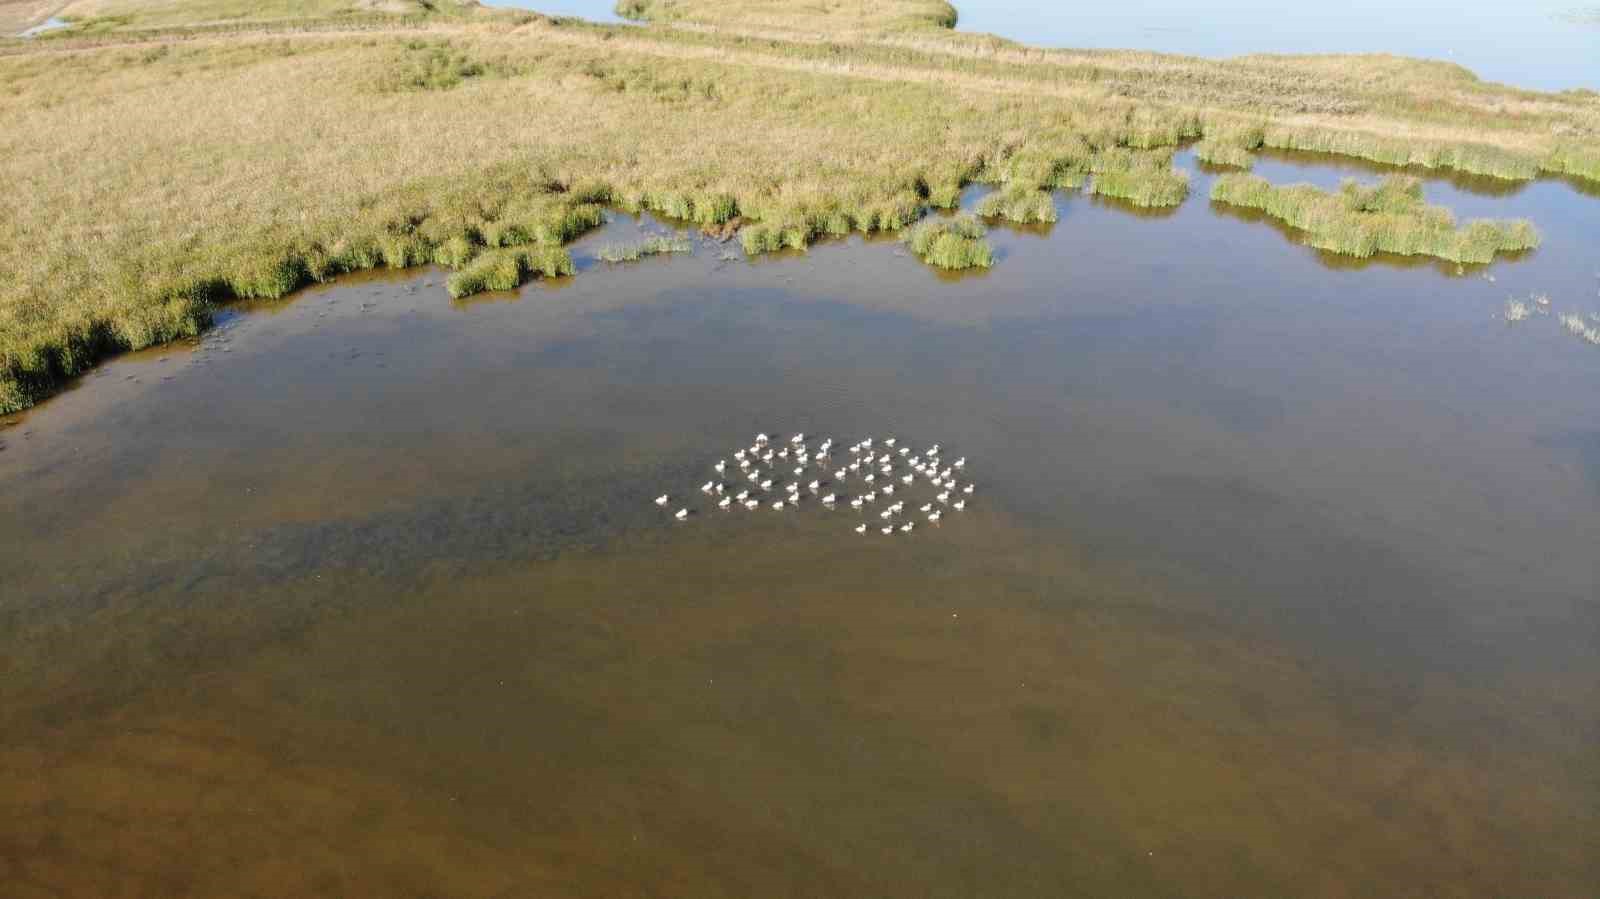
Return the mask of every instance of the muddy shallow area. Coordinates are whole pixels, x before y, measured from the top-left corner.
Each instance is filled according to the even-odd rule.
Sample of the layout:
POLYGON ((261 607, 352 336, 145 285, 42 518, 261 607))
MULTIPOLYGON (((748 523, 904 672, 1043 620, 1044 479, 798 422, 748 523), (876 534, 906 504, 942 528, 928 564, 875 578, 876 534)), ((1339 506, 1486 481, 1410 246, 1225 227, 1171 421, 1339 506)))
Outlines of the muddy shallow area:
MULTIPOLYGON (((694 255, 609 267, 594 261, 599 246, 671 227, 621 216, 574 247, 579 277, 452 303, 433 269, 349 279, 273 304, 236 307, 202 340, 113 361, 71 391, 0 426, 0 870, 10 895, 856 896, 1591 895, 1600 881, 1600 607, 1600 351, 1562 332, 1552 314, 1504 322, 1506 298, 1547 292, 1555 311, 1598 312, 1600 203, 1552 180, 1501 193, 1433 179, 1427 194, 1467 215, 1530 216, 1547 236, 1538 252, 1480 269, 1381 259, 1355 264, 1294 245, 1292 233, 1208 206, 1203 172, 1183 208, 1154 217, 1079 195, 1059 195, 1059 224, 994 233, 1001 262, 982 275, 939 277, 889 241, 854 238, 752 263, 703 243, 694 255), (911 540, 856 536, 850 510, 707 515, 679 524, 650 500, 712 476, 706 465, 758 431, 935 441, 973 459, 982 502, 911 540)), ((1344 171, 1274 156, 1263 174, 1333 183, 1344 171)))

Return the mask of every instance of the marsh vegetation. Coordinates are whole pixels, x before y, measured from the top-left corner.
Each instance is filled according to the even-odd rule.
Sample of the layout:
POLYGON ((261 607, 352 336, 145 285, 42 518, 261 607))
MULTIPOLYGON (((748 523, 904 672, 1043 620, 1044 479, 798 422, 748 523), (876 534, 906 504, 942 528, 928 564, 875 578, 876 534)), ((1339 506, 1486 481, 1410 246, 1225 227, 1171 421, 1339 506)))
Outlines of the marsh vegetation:
POLYGON ((692 242, 686 238, 677 237, 655 236, 636 243, 622 244, 609 244, 601 248, 597 255, 600 260, 611 263, 631 262, 658 255, 689 253, 693 250, 692 242))
POLYGON ((973 216, 959 215, 948 219, 935 219, 922 222, 907 231, 901 238, 913 255, 925 262, 941 269, 954 270, 991 267, 994 260, 993 247, 987 239, 985 227, 973 216))
MULTIPOLYGON (((1455 66, 1386 57, 1282 57, 1213 61, 1128 52, 1049 51, 947 30, 954 11, 944 2, 833 3, 826 10, 786 5, 655 0, 624 10, 656 23, 648 28, 592 25, 521 12, 444 4, 305 2, 160 4, 144 0, 85 0, 67 7, 74 26, 57 35, 0 49, 0 130, 9 140, 0 171, 11 190, 0 245, 0 411, 25 408, 107 354, 197 333, 220 301, 281 294, 349 270, 432 261, 460 270, 461 291, 565 270, 549 247, 584 230, 563 225, 530 234, 508 209, 584 195, 575 205, 653 211, 738 237, 747 254, 806 247, 819 236, 904 229, 980 180, 1001 188, 980 212, 1015 221, 1041 221, 1053 213, 1047 190, 1080 187, 1145 206, 1172 206, 1187 196, 1187 177, 1169 164, 1174 147, 1199 138, 1211 158, 1239 162, 1255 147, 1290 147, 1527 180, 1544 171, 1600 179, 1600 100, 1583 94, 1540 94, 1481 83, 1455 66)), ((570 210, 578 226, 599 216, 596 209, 570 210)))
POLYGON ((1424 203, 1420 181, 1411 176, 1391 175, 1375 185, 1364 185, 1350 178, 1334 193, 1306 184, 1277 186, 1258 176, 1230 172, 1215 179, 1210 196, 1214 202, 1258 210, 1304 233, 1308 246, 1365 259, 1380 251, 1406 256, 1423 255, 1460 263, 1489 263, 1497 254, 1531 250, 1539 245, 1538 231, 1527 220, 1474 220, 1458 226, 1451 211, 1424 203))

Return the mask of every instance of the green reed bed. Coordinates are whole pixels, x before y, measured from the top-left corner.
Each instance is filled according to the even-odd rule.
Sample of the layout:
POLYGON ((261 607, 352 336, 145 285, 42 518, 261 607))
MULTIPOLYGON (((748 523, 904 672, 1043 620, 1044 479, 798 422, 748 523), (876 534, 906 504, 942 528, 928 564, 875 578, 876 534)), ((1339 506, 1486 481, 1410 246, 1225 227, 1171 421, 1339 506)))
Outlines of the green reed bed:
POLYGON ((1225 141, 1207 138, 1196 143, 1193 148, 1197 159, 1207 164, 1248 170, 1253 167, 1255 156, 1247 149, 1225 141))
POLYGON ((1137 168, 1124 171, 1109 171, 1095 175, 1089 186, 1090 193, 1124 200, 1138 206, 1155 208, 1179 206, 1188 195, 1189 185, 1188 172, 1169 167, 1164 169, 1137 168))
POLYGON ((986 218, 1000 218, 1021 224, 1040 223, 1054 223, 1059 217, 1050 193, 1021 184, 1009 185, 984 197, 977 205, 977 214, 986 218))
POLYGON ((681 237, 668 237, 658 236, 639 242, 628 244, 607 244, 597 254, 597 258, 608 263, 634 262, 651 256, 693 252, 693 244, 689 239, 681 237))
POLYGON ((933 266, 948 270, 991 267, 994 261, 993 247, 986 237, 987 231, 980 221, 970 215, 960 215, 949 219, 940 219, 924 221, 905 231, 900 238, 916 257, 933 266))
POLYGON ((1213 184, 1211 199, 1216 202, 1258 210, 1305 233, 1307 244, 1324 250, 1364 258, 1381 251, 1403 255, 1424 255, 1460 263, 1489 263, 1497 254, 1532 249, 1540 243, 1537 230, 1527 220, 1475 220, 1459 227, 1449 209, 1425 204, 1418 178, 1392 175, 1375 185, 1363 185, 1353 179, 1345 181, 1338 192, 1328 192, 1306 184, 1276 186, 1258 176, 1232 173, 1220 176, 1213 184))

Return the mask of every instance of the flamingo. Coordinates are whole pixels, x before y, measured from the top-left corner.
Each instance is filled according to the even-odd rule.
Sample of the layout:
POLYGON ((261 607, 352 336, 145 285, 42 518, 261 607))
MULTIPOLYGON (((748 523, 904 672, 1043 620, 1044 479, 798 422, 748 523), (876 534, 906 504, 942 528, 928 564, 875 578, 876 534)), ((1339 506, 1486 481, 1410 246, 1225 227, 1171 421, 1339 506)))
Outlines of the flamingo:
POLYGON ((686 508, 681 508, 675 515, 676 519, 680 521, 685 520, 689 517, 689 510, 686 508))
POLYGON ((668 494, 663 494, 655 499, 655 504, 662 507, 666 506, 670 500, 668 494))

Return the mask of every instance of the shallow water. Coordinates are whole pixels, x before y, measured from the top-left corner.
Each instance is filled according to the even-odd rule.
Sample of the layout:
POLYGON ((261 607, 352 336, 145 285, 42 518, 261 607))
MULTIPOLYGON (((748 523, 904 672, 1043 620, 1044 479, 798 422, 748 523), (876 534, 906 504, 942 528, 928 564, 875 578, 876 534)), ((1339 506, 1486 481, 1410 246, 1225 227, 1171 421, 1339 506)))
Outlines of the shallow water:
MULTIPOLYGON (((1428 196, 1467 215, 1530 215, 1547 235, 1538 252, 1482 269, 1383 258, 1356 264, 1299 247, 1283 229, 1208 206, 1203 173, 1189 203, 1162 215, 1064 193, 1056 226, 995 233, 1001 264, 983 275, 940 277, 886 241, 855 238, 749 263, 702 242, 695 255, 608 268, 593 260, 600 245, 666 227, 623 217, 575 246, 579 277, 452 303, 436 270, 355 278, 233 313, 202 341, 120 359, 0 431, 0 870, 10 895, 860 896, 1593 895, 1600 884, 1600 606, 1600 354, 1542 316, 1511 326, 1498 317, 1508 296, 1548 291, 1556 311, 1600 312, 1599 203, 1557 180, 1497 193, 1471 181, 1429 181, 1428 196), (700 515, 675 525, 649 499, 668 489, 695 504, 709 465, 760 430, 943 442, 980 484, 971 510, 906 538, 857 537, 849 510, 700 515)), ((1359 170, 1263 158, 1263 174, 1329 183, 1359 170)))
POLYGON ((1195 4, 1180 0, 1142 0, 1113 4, 1043 4, 1011 0, 967 0, 957 3, 961 30, 997 34, 1035 45, 1083 48, 1135 49, 1209 57, 1225 57, 1256 53, 1387 53, 1441 60, 1463 65, 1484 79, 1537 89, 1600 88, 1600 26, 1583 18, 1584 4, 1559 0, 1525 3, 1503 3, 1492 0, 1407 0, 1401 3, 1366 0, 1328 4, 1299 3, 1286 6, 1266 0, 1225 0, 1195 4))

